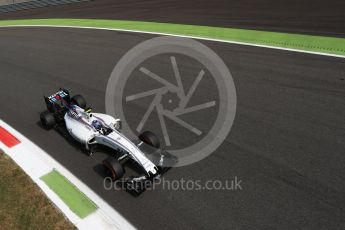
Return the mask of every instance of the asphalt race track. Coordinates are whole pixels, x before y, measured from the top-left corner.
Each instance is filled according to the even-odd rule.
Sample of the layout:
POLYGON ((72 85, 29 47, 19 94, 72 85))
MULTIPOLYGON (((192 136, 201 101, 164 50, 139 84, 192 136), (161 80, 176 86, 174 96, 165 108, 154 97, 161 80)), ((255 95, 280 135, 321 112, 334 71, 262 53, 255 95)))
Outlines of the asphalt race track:
POLYGON ((202 41, 219 55, 231 70, 237 90, 237 112, 233 128, 226 140, 213 155, 198 163, 169 171, 165 178, 171 180, 183 178, 187 180, 232 179, 236 176, 243 181, 243 190, 231 191, 179 191, 164 190, 160 187, 153 191, 148 191, 138 198, 134 198, 124 191, 106 191, 103 187, 103 181, 97 165, 107 156, 103 152, 88 157, 56 132, 43 130, 39 125, 39 114, 44 108, 43 94, 54 91, 59 87, 66 87, 72 92, 83 94, 95 111, 105 112, 104 100, 106 84, 114 66, 121 57, 137 43, 152 37, 148 35, 97 30, 46 28, 0 28, 0 117, 39 145, 107 201, 133 224, 143 229, 183 229, 345 229, 345 102, 345 59, 259 48, 202 41))
POLYGON ((195 0, 191 1, 181 0, 109 0, 94 0, 81 3, 20 11, 12 13, 0 14, 0 19, 65 18, 80 18, 113 19, 132 20, 189 24, 252 29, 287 32, 313 34, 345 37, 345 32, 344 26, 345 22, 345 2, 338 0, 289 0, 243 0, 239 1, 233 0, 195 0))

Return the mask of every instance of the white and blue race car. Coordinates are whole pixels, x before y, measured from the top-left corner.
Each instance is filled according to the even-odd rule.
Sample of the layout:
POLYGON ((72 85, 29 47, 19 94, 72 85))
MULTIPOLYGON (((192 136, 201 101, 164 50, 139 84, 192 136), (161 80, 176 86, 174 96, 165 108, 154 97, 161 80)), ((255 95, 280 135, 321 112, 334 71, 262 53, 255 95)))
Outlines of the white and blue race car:
POLYGON ((137 176, 120 181, 124 186, 125 189, 135 195, 138 195, 145 190, 146 186, 156 178, 158 178, 170 168, 164 167, 167 160, 171 166, 171 162, 177 162, 177 158, 172 155, 160 147, 160 142, 156 135, 150 131, 146 131, 140 134, 137 140, 130 140, 121 132, 121 121, 106 114, 98 113, 93 113, 90 108, 86 108, 86 100, 80 95, 76 95, 71 98, 69 92, 65 89, 61 89, 56 93, 44 98, 48 109, 40 114, 40 119, 43 127, 48 130, 61 128, 67 130, 69 135, 75 140, 91 155, 97 146, 106 146, 112 149, 114 154, 106 159, 102 162, 106 176, 110 177, 113 181, 119 181, 125 173, 124 166, 127 162, 132 162, 139 166, 142 172, 137 176))

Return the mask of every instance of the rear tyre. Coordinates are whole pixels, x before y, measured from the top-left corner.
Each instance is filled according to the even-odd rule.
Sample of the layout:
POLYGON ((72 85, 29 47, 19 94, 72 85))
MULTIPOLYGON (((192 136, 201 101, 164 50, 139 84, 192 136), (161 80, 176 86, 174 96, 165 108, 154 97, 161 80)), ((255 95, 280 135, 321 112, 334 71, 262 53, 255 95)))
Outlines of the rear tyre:
POLYGON ((40 119, 43 127, 48 130, 54 127, 56 123, 55 119, 53 114, 48 111, 45 111, 40 114, 40 119))
POLYGON ((139 135, 139 139, 145 143, 155 148, 159 148, 160 146, 160 142, 158 138, 153 132, 149 131, 145 131, 139 135))
POLYGON ((107 176, 111 177, 112 180, 115 181, 121 178, 124 174, 124 170, 122 166, 118 160, 116 158, 112 157, 109 157, 103 161, 103 166, 107 176))
POLYGON ((84 97, 80 95, 76 95, 72 97, 71 102, 76 105, 80 107, 81 108, 85 109, 86 107, 86 101, 84 97))

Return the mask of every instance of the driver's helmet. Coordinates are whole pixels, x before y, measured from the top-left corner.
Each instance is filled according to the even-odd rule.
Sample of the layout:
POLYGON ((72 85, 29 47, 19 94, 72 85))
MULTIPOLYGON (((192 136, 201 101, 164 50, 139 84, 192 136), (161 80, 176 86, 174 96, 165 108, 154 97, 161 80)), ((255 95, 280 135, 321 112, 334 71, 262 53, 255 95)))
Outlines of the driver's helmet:
POLYGON ((100 131, 102 129, 102 125, 100 121, 96 120, 93 120, 92 123, 93 127, 98 131, 100 131))

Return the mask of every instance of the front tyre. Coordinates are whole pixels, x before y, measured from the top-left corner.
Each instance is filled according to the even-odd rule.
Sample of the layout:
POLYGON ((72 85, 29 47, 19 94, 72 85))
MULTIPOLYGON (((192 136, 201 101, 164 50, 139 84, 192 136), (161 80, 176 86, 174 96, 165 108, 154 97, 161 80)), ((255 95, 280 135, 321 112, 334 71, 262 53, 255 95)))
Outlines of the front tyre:
POLYGON ((112 157, 109 157, 103 161, 103 166, 107 176, 111 177, 112 180, 115 181, 121 178, 124 174, 124 170, 122 166, 118 160, 116 158, 112 157))
POLYGON ((159 147, 160 149, 160 142, 158 138, 153 132, 149 131, 145 131, 139 135, 139 139, 145 143, 153 147, 158 149, 159 147))
POLYGON ((79 106, 81 108, 85 109, 86 107, 86 102, 85 98, 81 95, 76 95, 72 97, 71 100, 72 104, 79 106))
POLYGON ((53 114, 48 111, 45 111, 40 114, 40 120, 43 127, 47 130, 49 130, 55 126, 56 122, 53 114))

